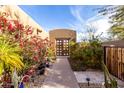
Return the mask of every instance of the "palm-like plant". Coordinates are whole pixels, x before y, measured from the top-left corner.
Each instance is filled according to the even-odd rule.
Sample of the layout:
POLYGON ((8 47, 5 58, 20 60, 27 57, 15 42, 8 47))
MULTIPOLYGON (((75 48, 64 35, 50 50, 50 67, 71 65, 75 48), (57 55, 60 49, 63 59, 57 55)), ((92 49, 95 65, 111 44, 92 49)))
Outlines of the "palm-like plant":
POLYGON ((6 37, 8 36, 0 35, 0 76, 2 72, 6 70, 4 69, 8 69, 13 72, 15 68, 16 70, 17 68, 17 71, 21 70, 23 68, 24 64, 22 62, 22 57, 20 55, 21 50, 18 44, 17 43, 13 43, 8 39, 11 39, 6 37))

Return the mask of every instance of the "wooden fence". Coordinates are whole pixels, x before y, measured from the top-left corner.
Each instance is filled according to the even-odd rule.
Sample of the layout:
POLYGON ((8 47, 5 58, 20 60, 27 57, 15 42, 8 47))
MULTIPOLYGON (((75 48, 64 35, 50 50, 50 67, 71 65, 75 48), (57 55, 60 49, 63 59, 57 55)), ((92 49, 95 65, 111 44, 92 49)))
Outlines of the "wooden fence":
POLYGON ((105 56, 104 55, 105 64, 106 64, 108 69, 111 74, 124 81, 124 47, 106 47, 104 48, 105 56))

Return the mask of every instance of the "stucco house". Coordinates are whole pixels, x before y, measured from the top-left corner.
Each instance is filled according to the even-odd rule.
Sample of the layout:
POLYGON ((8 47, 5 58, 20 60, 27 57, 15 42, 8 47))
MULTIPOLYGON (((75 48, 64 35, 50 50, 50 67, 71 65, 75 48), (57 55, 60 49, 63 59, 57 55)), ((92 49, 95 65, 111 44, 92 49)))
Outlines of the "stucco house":
POLYGON ((49 33, 49 37, 52 43, 52 47, 55 49, 57 57, 58 56, 68 56, 69 54, 69 41, 75 41, 76 43, 76 31, 68 29, 53 29, 55 30, 51 30, 49 33))

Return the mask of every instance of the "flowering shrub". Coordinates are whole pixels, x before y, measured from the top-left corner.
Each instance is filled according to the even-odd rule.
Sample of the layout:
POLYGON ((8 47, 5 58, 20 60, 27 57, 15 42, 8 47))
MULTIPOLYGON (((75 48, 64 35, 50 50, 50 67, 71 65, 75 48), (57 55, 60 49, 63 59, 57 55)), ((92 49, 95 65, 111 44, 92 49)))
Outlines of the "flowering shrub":
POLYGON ((33 28, 31 26, 27 25, 25 26, 22 24, 17 20, 9 20, 7 19, 9 15, 6 13, 1 13, 0 18, 0 30, 1 34, 6 34, 11 40, 12 43, 17 42, 21 45, 20 46, 23 50, 23 52, 24 56, 28 57, 28 56, 35 61, 38 62, 47 55, 46 48, 47 50, 48 42, 48 38, 44 39, 43 38, 42 40, 40 36, 35 36, 31 35, 33 34, 33 28))
MULTIPOLYGON (((32 69, 32 65, 35 65, 40 63, 46 58, 48 54, 47 49, 48 51, 49 43, 48 38, 42 39, 40 36, 36 35, 34 36, 33 34, 34 30, 31 26, 27 25, 25 26, 22 24, 17 20, 10 19, 10 16, 6 13, 0 13, 0 35, 5 35, 8 39, 11 44, 16 44, 14 43, 18 44, 21 50, 21 51, 20 55, 23 57, 20 57, 24 59, 22 61, 24 64, 24 68, 23 68, 22 72, 19 73, 21 76, 23 72, 27 72, 31 75, 34 71, 34 69, 32 69), (30 70, 28 71, 23 71, 24 70, 30 70)), ((15 64, 18 66, 19 66, 19 64, 15 64)))
POLYGON ((48 40, 47 38, 43 40, 44 39, 40 39, 42 38, 37 36, 32 36, 31 38, 24 43, 24 51, 25 51, 27 52, 23 55, 27 56, 31 56, 29 57, 36 62, 39 62, 44 59, 47 55, 48 40))

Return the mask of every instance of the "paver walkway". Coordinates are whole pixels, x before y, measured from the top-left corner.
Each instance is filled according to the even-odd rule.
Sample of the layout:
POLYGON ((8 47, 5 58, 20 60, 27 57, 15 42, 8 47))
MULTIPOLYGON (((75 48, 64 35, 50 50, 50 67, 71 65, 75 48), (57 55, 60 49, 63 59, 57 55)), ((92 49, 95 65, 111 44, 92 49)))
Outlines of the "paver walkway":
POLYGON ((52 69, 51 68, 48 74, 48 75, 44 81, 43 86, 41 87, 46 88, 79 88, 76 78, 73 71, 72 71, 68 61, 67 58, 68 57, 63 57, 64 56, 60 57, 57 57, 57 60, 55 64, 54 62, 52 69))

